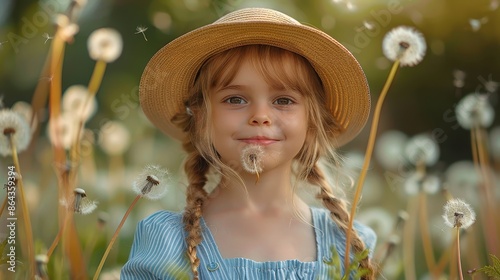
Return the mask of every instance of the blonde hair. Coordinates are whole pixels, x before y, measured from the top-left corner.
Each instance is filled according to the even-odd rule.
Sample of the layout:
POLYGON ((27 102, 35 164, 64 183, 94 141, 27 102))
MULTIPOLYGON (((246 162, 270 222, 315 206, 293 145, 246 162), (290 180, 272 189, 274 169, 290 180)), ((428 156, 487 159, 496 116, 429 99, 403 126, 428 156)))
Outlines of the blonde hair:
MULTIPOLYGON (((265 45, 249 45, 231 49, 209 58, 203 65, 200 70, 190 93, 190 97, 186 104, 189 112, 178 114, 171 120, 179 126, 188 134, 182 146, 189 154, 184 168, 188 178, 187 199, 183 220, 187 234, 187 254, 190 261, 194 279, 198 279, 198 271, 199 261, 196 248, 201 242, 201 230, 200 223, 202 206, 208 195, 204 187, 207 181, 207 174, 211 166, 223 176, 228 176, 240 180, 236 171, 222 162, 212 143, 211 126, 211 108, 208 96, 222 87, 226 86, 233 80, 242 59, 248 59, 252 64, 262 75, 268 84, 276 88, 293 89, 303 94, 306 100, 308 123, 308 131, 305 142, 295 159, 297 161, 295 173, 298 181, 306 182, 319 187, 318 198, 331 213, 331 217, 344 232, 348 230, 349 214, 345 201, 334 196, 331 188, 318 164, 319 159, 323 157, 331 161, 335 161, 337 157, 333 144, 339 128, 329 109, 323 104, 327 104, 321 81, 313 68, 305 58, 292 52, 276 47, 265 45)), ((352 246, 355 253, 364 251, 365 245, 353 228, 352 237, 352 246)), ((373 270, 368 257, 361 262, 360 267, 370 269, 370 274, 361 279, 373 279, 373 270)))

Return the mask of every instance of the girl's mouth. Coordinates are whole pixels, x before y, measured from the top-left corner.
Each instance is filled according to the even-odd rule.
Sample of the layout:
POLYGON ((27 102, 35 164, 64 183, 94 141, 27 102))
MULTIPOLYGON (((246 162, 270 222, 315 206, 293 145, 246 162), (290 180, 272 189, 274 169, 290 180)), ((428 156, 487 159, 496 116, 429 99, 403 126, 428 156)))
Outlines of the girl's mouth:
POLYGON ((269 145, 278 142, 279 140, 269 138, 265 137, 258 136, 254 137, 238 139, 248 144, 261 145, 269 145))

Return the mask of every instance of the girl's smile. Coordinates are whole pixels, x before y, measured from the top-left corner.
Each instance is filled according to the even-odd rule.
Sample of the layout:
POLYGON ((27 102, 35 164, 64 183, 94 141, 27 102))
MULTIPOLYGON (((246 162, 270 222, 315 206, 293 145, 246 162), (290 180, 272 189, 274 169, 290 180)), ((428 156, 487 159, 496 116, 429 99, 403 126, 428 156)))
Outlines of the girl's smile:
POLYGON ((241 141, 250 144, 260 145, 264 146, 272 144, 277 142, 281 140, 279 140, 270 138, 263 136, 255 136, 253 137, 244 138, 238 139, 241 141))
POLYGON ((290 166, 293 158, 297 155, 304 143, 308 126, 305 102, 305 97, 299 92, 292 90, 270 85, 255 66, 252 60, 246 59, 241 65, 233 80, 227 85, 210 95, 210 101, 212 105, 213 131, 213 141, 216 149, 226 163, 238 162, 242 150, 248 145, 261 145, 267 155, 273 155, 271 161, 264 155, 263 164, 264 173, 268 169, 283 165, 290 166))

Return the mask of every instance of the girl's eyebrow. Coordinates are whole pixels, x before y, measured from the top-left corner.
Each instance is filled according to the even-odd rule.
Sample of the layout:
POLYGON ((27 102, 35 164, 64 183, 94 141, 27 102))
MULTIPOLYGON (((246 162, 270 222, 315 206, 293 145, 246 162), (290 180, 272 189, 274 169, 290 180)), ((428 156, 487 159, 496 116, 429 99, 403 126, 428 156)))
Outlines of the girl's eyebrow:
POLYGON ((248 88, 248 86, 236 84, 228 84, 230 85, 222 86, 219 90, 219 91, 228 90, 243 90, 247 88, 248 88))
MULTIPOLYGON (((236 84, 228 84, 230 85, 222 86, 219 91, 226 90, 244 90, 250 87, 251 86, 236 84)), ((276 92, 284 92, 291 91, 282 86, 269 86, 269 90, 276 92)))

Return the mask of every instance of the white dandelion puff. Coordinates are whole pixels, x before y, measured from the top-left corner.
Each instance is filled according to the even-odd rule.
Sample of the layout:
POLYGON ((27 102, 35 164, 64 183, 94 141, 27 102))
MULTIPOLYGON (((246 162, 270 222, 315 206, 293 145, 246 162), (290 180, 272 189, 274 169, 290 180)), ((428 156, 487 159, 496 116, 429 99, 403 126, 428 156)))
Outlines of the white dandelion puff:
POLYGON ((384 55, 391 61, 396 61, 398 58, 401 66, 415 66, 422 60, 426 52, 426 42, 422 34, 413 28, 405 26, 401 26, 393 29, 386 34, 382 43, 384 55))
POLYGON ((90 57, 95 60, 99 60, 108 63, 115 61, 121 54, 123 46, 122 38, 119 32, 114 29, 108 28, 102 28, 96 30, 92 32, 88 39, 87 44, 90 57))
POLYGON ((246 171, 253 174, 257 174, 261 173, 263 169, 262 164, 263 155, 264 151, 260 145, 247 145, 243 150, 241 156, 241 160, 242 166, 244 169, 246 171))
POLYGON ((403 152, 405 147, 408 140, 407 135, 400 131, 392 130, 393 131, 388 131, 382 134, 377 140, 375 148, 375 156, 380 164, 386 169, 391 170, 395 170, 403 166, 404 162, 403 152))
POLYGON ((497 0, 491 0, 490 3, 489 8, 492 12, 493 11, 497 10, 500 5, 500 2, 497 0))
POLYGON ((65 203, 62 204, 66 206, 76 213, 80 214, 85 215, 92 213, 97 207, 97 202, 92 200, 88 198, 85 191, 81 188, 77 188, 73 190, 74 197, 73 195, 73 200, 71 204, 65 203))
POLYGON ((148 199, 155 200, 159 199, 166 194, 167 190, 168 171, 163 169, 159 166, 155 165, 149 165, 144 168, 142 173, 137 177, 132 186, 133 190, 136 194, 148 199))
POLYGON ((136 29, 137 33, 136 31, 135 34, 140 34, 140 32, 143 36, 146 42, 147 41, 148 41, 145 34, 145 30, 146 32, 148 28, 143 26, 137 26, 136 29))
POLYGON ((29 125, 31 122, 31 130, 31 132, 33 132, 37 129, 38 119, 36 115, 33 117, 33 110, 31 105, 29 103, 22 101, 18 101, 12 105, 11 110, 17 112, 23 116, 29 125), (32 119, 33 118, 33 120, 32 124, 31 121, 32 119))
POLYGON ((49 122, 49 126, 47 127, 47 131, 49 138, 50 142, 56 147, 61 147, 67 150, 70 149, 74 142, 75 137, 79 136, 81 140, 82 134, 82 127, 78 125, 78 121, 75 116, 71 113, 67 112, 62 112, 62 114, 57 117, 49 122), (80 129, 80 130, 77 136, 77 130, 80 129))
POLYGON ((460 100, 455 109, 457 121, 464 129, 470 129, 476 125, 484 128, 489 127, 493 123, 494 119, 495 113, 494 109, 489 102, 487 94, 471 93, 460 100))
POLYGON ((86 121, 92 117, 95 114, 97 106, 97 102, 94 97, 89 103, 86 100, 89 95, 87 87, 80 85, 74 85, 67 88, 63 95, 62 100, 62 107, 63 111, 70 113, 76 116, 80 116, 82 120, 86 121))
POLYGON ((409 195, 414 195, 420 192, 424 192, 428 194, 435 194, 440 190, 441 184, 439 177, 432 175, 425 175, 419 172, 415 172, 410 176, 408 177, 404 184, 405 192, 409 195))
POLYGON ((437 162, 439 158, 440 152, 439 146, 433 138, 426 134, 421 134, 411 137, 406 145, 405 150, 405 154, 407 158, 412 164, 416 165, 422 161, 428 166, 432 166, 437 162))
POLYGON ((442 216, 447 226, 454 228, 456 227, 466 229, 472 225, 475 221, 476 215, 474 211, 469 204, 460 199, 452 199, 448 200, 444 207, 444 213, 442 216))
POLYGON ((49 259, 47 255, 43 254, 40 254, 35 256, 35 261, 36 265, 35 270, 36 268, 35 274, 38 278, 36 279, 48 279, 47 266, 49 259))
POLYGON ((130 133, 126 127, 122 123, 115 121, 109 121, 105 124, 104 124, 99 132, 98 141, 100 147, 109 155, 118 155, 122 154, 127 150, 130 145, 130 133))
POLYGON ((10 142, 11 137, 18 153, 24 151, 28 146, 30 142, 31 138, 31 134, 30 127, 28 123, 24 117, 19 113, 9 109, 0 110, 0 155, 5 156, 12 155, 12 148, 10 142))
MULTIPOLYGON (((68 42, 72 42, 74 38, 74 34, 75 36, 79 31, 79 26, 75 23, 71 22, 71 21, 68 16, 61 14, 59 14, 56 18, 56 24, 58 25, 59 29, 58 33, 64 41, 68 42)), ((48 41, 49 37, 44 36, 48 41)), ((54 37, 50 38, 51 39, 54 37)))

